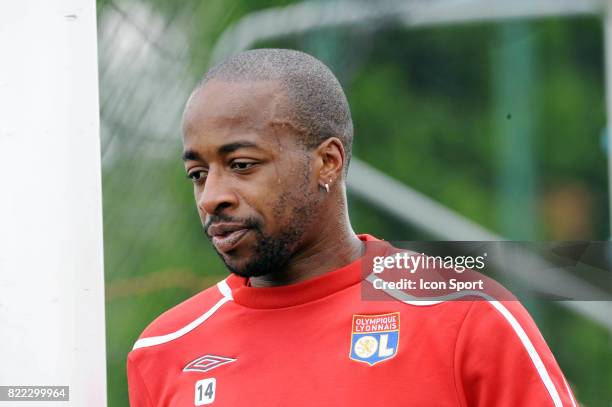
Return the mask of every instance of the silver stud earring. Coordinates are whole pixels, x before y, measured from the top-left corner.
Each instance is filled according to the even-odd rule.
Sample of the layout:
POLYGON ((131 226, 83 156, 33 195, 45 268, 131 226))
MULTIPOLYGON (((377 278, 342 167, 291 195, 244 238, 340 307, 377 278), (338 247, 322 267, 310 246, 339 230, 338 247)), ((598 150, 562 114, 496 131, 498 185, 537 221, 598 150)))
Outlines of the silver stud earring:
POLYGON ((324 186, 326 190, 327 193, 329 193, 329 184, 327 183, 325 184, 324 185, 324 186))

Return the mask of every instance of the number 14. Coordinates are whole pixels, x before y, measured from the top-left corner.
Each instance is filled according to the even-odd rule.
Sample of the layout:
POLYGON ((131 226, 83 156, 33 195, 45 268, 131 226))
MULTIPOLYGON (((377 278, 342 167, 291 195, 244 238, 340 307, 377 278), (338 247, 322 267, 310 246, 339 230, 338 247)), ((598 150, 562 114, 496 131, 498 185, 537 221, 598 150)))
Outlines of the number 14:
POLYGON ((196 382, 195 387, 195 397, 194 401, 196 406, 206 405, 214 402, 216 390, 216 378, 208 378, 196 382))

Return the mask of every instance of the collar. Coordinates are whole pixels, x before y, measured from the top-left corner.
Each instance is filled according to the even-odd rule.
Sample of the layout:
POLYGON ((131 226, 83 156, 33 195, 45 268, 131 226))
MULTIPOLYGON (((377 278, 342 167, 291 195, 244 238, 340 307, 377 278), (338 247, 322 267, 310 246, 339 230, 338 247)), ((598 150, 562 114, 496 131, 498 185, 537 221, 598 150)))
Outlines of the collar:
MULTIPOLYGON (((310 279, 294 284, 275 287, 253 287, 246 284, 249 279, 232 274, 227 278, 227 282, 232 291, 232 295, 235 302, 248 307, 270 309, 288 307, 306 303, 328 296, 360 282, 363 277, 361 263, 366 256, 371 257, 373 250, 386 252, 387 245, 366 245, 366 254, 352 262, 339 268, 310 279)), ((370 234, 359 234, 359 239, 365 242, 381 241, 370 234)))

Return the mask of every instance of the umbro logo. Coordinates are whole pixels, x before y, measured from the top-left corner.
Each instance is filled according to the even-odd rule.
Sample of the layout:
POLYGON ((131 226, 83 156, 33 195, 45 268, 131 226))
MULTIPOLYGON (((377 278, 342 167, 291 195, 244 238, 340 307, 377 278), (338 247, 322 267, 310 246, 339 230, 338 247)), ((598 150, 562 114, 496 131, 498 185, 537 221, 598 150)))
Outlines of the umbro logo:
POLYGON ((204 355, 192 361, 186 365, 183 369, 184 372, 194 371, 197 372, 206 372, 211 370, 217 367, 236 361, 237 359, 213 355, 204 355))

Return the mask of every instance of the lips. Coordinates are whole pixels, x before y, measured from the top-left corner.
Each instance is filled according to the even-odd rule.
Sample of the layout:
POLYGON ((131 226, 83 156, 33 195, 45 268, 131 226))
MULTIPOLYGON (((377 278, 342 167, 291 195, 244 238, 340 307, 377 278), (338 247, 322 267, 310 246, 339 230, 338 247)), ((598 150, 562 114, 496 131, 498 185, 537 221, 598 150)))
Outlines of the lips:
POLYGON ((251 229, 245 225, 229 224, 217 224, 209 227, 208 232, 212 239, 212 242, 216 249, 221 252, 229 252, 235 248, 243 237, 251 229))

